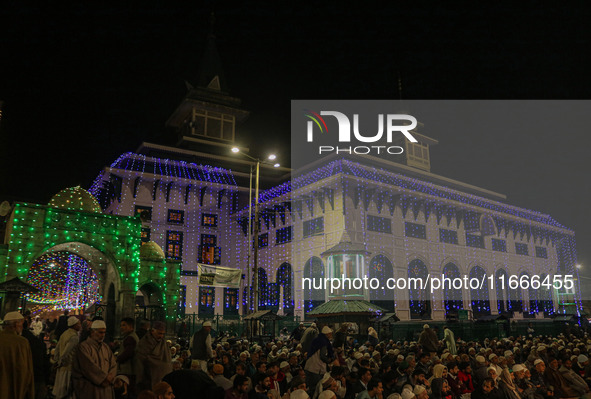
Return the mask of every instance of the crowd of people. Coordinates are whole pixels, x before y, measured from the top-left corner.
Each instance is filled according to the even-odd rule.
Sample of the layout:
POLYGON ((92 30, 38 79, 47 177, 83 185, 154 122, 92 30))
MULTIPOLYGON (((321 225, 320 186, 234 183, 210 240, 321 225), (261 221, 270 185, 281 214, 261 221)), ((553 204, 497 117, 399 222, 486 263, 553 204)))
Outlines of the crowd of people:
POLYGON ((133 318, 123 318, 120 323, 120 339, 105 343, 106 323, 99 318, 89 321, 65 314, 58 320, 55 328, 62 324, 59 334, 49 333, 54 340, 48 344, 41 339, 48 328, 16 312, 5 314, 0 340, 0 398, 146 399, 197 398, 226 399, 518 399, 591 398, 591 337, 566 333, 555 337, 538 336, 531 330, 529 335, 504 338, 487 338, 481 341, 465 341, 455 336, 451 328, 445 327, 442 335, 425 324, 415 341, 380 340, 376 331, 371 326, 362 339, 351 335, 351 327, 347 322, 336 326, 299 325, 290 335, 284 335, 263 343, 236 337, 212 338, 210 322, 206 322, 189 340, 167 340, 164 322, 143 323, 137 329, 133 318))

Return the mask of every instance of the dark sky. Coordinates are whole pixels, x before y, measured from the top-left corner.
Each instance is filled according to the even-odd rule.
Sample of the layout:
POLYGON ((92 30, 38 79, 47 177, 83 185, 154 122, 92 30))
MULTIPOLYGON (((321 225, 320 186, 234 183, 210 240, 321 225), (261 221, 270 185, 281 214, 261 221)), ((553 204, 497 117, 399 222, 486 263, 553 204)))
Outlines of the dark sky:
MULTIPOLYGON (((406 99, 587 99, 591 97, 590 10, 583 2, 487 2, 383 2, 381 7, 367 2, 346 3, 340 2, 190 2, 164 5, 153 1, 112 5, 96 2, 45 2, 40 6, 27 2, 4 5, 0 11, 0 101, 5 101, 0 140, 0 197, 45 202, 63 187, 79 184, 87 188, 99 171, 123 152, 134 150, 143 141, 166 142, 165 121, 185 95, 185 80, 195 82, 209 26, 209 13, 215 9, 217 42, 231 94, 241 98, 252 115, 239 132, 241 143, 279 149, 281 159, 289 159, 290 99, 399 99, 398 78, 402 79, 402 97, 406 99)), ((588 209, 590 166, 587 153, 591 140, 585 135, 569 136, 568 131, 508 144, 508 138, 479 137, 476 132, 470 141, 457 137, 440 137, 431 132, 441 143, 433 153, 433 172, 509 195, 507 202, 548 213, 577 233, 579 259, 591 271, 591 222, 588 209)))

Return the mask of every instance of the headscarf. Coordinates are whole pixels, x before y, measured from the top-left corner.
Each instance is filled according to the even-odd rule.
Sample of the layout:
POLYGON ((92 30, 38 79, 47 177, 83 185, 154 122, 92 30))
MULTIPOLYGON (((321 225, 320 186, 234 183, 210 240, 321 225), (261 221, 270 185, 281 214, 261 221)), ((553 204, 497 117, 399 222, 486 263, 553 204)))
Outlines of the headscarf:
POLYGON ((443 371, 447 369, 448 368, 444 365, 442 364, 436 364, 433 368, 433 376, 429 379, 429 383, 433 384, 432 383, 433 381, 438 378, 443 378, 443 371))

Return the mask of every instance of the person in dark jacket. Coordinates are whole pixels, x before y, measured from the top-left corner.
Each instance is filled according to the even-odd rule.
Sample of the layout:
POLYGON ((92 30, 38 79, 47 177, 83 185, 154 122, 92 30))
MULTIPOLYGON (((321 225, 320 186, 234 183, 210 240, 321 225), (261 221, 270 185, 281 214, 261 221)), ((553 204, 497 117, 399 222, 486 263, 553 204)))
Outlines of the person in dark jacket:
POLYGON ((59 317, 57 325, 55 331, 56 339, 60 340, 59 339, 62 333, 68 329, 68 323, 67 323, 69 311, 65 310, 63 315, 59 317))
POLYGON ((207 321, 203 323, 202 329, 195 333, 193 337, 193 342, 192 346, 191 355, 192 359, 198 360, 201 366, 201 370, 207 373, 207 361, 213 357, 212 345, 210 332, 212 327, 211 326, 211 322, 207 321))

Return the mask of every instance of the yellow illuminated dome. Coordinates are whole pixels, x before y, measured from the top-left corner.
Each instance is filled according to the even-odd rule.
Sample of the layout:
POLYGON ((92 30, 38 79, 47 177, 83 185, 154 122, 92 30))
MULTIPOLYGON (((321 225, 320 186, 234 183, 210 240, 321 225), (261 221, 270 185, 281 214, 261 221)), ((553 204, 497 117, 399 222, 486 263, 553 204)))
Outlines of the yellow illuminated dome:
POLYGON ((94 196, 79 186, 67 188, 54 195, 48 204, 51 207, 75 211, 102 213, 102 210, 98 202, 94 196))
POLYGON ((140 259, 161 261, 165 259, 165 255, 161 247, 153 241, 150 241, 143 244, 140 249, 140 259))

